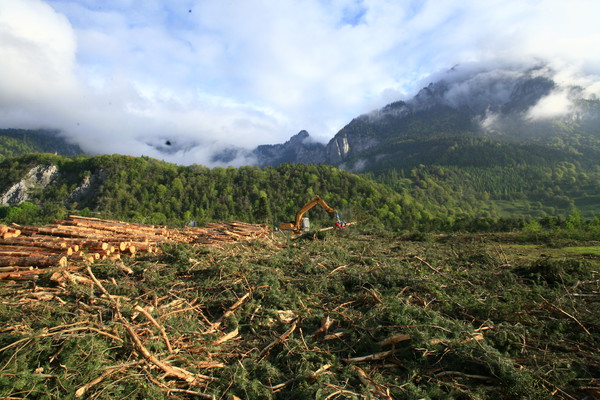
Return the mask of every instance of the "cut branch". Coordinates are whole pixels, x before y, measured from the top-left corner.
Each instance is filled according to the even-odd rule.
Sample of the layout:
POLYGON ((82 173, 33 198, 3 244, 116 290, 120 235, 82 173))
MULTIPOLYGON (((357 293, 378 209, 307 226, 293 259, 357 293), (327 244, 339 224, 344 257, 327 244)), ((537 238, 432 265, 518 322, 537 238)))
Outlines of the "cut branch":
POLYGON ((376 353, 365 356, 350 358, 344 360, 344 361, 352 363, 356 363, 370 361, 376 361, 384 359, 394 354, 395 350, 391 350, 391 351, 376 353))
POLYGON ((156 357, 142 344, 141 340, 130 324, 125 319, 121 314, 117 299, 109 293, 97 279, 89 267, 87 267, 87 271, 90 276, 96 285, 110 300, 116 313, 117 318, 123 325, 133 343, 135 349, 142 357, 162 370, 169 376, 173 376, 190 384, 204 381, 213 380, 213 378, 199 374, 195 374, 178 367, 173 367, 160 360, 156 357))
POLYGON ((292 325, 285 333, 265 347, 259 354, 258 357, 260 359, 269 352, 272 348, 286 340, 289 336, 293 333, 297 326, 296 322, 294 321, 292 325))
POLYGON ((222 323, 224 319, 232 315, 244 302, 247 299, 251 296, 251 292, 248 292, 240 298, 212 325, 206 333, 211 333, 215 331, 219 328, 222 323))
POLYGON ((236 329, 229 333, 221 337, 214 342, 215 345, 221 344, 226 342, 238 336, 239 332, 237 327, 236 329))
POLYGON ((105 379, 110 376, 114 374, 129 368, 140 364, 140 362, 133 362, 110 367, 105 370, 100 376, 86 384, 77 389, 75 393, 75 397, 82 397, 90 389, 100 383, 105 379))
POLYGON ((138 305, 135 308, 135 310, 143 314, 160 332, 169 352, 169 353, 173 353, 173 349, 170 342, 165 330, 145 309, 138 305))

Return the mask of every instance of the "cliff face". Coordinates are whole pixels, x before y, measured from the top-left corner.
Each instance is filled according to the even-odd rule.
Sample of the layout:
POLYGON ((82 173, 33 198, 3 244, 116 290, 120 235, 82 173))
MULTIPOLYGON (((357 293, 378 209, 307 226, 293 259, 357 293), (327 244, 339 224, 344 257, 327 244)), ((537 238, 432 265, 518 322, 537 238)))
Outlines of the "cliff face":
POLYGON ((343 133, 335 136, 326 146, 326 163, 334 165, 339 165, 345 162, 349 158, 354 155, 358 155, 363 152, 369 149, 377 146, 380 142, 377 138, 358 134, 343 133))
MULTIPOLYGON (((53 185, 61 185, 70 180, 69 174, 61 173, 57 165, 53 164, 39 164, 30 169, 22 178, 7 189, 0 187, 0 206, 16 206, 24 202, 29 201, 36 202, 40 200, 40 196, 47 188, 52 190, 53 185)), ((95 197, 100 186, 106 180, 106 174, 104 170, 100 169, 91 174, 85 175, 81 181, 71 192, 65 200, 65 204, 82 203, 86 203, 92 201, 95 197)))
POLYGON ((12 206, 17 205, 29 200, 30 195, 30 191, 42 189, 46 187, 59 176, 57 165, 52 165, 46 166, 40 165, 31 169, 24 178, 9 188, 0 198, 0 204, 4 206, 12 206))

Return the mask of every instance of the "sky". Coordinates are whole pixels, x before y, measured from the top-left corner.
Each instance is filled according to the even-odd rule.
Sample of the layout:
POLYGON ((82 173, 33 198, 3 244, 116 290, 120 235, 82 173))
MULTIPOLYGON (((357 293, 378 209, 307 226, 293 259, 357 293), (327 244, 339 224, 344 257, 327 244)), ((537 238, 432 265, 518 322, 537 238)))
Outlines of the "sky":
MULTIPOLYGON (((587 0, 237 0, 0 0, 0 128, 57 129, 89 153, 145 155, 184 165, 197 164, 216 166, 210 155, 233 146, 250 149, 261 144, 282 143, 301 130, 307 130, 314 139, 325 143, 353 118, 398 100, 408 99, 429 82, 457 64, 533 63, 542 61, 552 66, 561 79, 597 87, 600 77, 600 0, 587 0)), ((235 166, 252 163, 243 157, 232 161, 235 166)))

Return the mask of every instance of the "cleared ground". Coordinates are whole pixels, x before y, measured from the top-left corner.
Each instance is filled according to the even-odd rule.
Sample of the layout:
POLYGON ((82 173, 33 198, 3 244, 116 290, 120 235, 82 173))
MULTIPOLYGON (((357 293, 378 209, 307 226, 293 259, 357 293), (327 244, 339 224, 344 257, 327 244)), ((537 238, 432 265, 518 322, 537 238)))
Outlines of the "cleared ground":
POLYGON ((37 282, 0 282, 0 397, 12 399, 62 399, 79 397, 94 399, 230 398, 253 399, 421 399, 598 398, 600 394, 600 262, 597 239, 588 234, 509 234, 436 236, 424 234, 402 235, 383 234, 354 228, 291 239, 280 232, 252 242, 214 246, 168 243, 162 255, 144 255, 129 259, 98 262, 88 268, 62 275, 42 274, 37 282))

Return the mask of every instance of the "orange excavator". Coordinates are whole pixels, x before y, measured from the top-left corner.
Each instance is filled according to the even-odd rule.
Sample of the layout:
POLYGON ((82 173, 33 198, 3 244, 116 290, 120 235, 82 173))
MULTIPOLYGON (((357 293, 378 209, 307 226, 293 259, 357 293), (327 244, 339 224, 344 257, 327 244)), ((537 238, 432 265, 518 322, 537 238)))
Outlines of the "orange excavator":
POLYGON ((303 229, 302 224, 303 219, 303 215, 308 211, 317 205, 319 205, 327 211, 331 217, 336 217, 336 222, 334 226, 338 228, 342 228, 346 226, 346 223, 340 219, 340 217, 337 211, 329 206, 320 196, 316 195, 314 199, 311 200, 302 207, 296 214, 294 223, 284 223, 280 225, 280 230, 290 230, 297 234, 301 233, 303 229))

